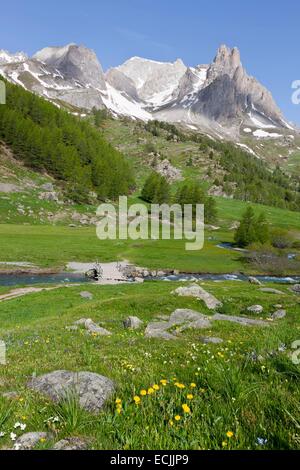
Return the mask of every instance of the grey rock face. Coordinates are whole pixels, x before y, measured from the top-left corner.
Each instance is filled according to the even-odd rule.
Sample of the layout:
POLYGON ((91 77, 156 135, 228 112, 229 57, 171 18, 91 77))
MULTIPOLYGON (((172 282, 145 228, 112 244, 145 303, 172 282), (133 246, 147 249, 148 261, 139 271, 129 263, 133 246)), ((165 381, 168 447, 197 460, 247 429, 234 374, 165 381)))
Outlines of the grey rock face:
POLYGON ((48 191, 52 192, 54 191, 54 187, 52 183, 46 183, 42 185, 41 188, 42 189, 47 192, 50 192, 48 191))
POLYGON ((198 101, 194 109, 209 117, 219 121, 236 118, 249 110, 254 109, 276 122, 282 127, 282 116, 271 95, 268 90, 252 77, 248 76, 242 66, 240 59, 240 54, 237 48, 231 49, 223 45, 219 49, 215 58, 208 70, 206 85, 203 90, 199 92, 198 101))
POLYGON ((41 200, 52 201, 57 202, 59 201, 58 194, 55 192, 42 192, 44 193, 40 193, 39 198, 41 200))
POLYGON ((276 311, 271 315, 271 318, 276 319, 281 319, 285 317, 286 315, 286 311, 282 309, 280 309, 276 311))
POLYGON ((170 90, 170 95, 172 94, 172 90, 176 89, 179 81, 186 71, 186 67, 180 59, 179 59, 173 63, 166 63, 158 62, 137 57, 133 57, 117 68, 117 70, 121 72, 134 82, 138 95, 141 100, 151 101, 151 99, 155 94, 170 90))
POLYGON ((204 290, 203 288, 196 284, 193 284, 187 287, 181 287, 177 288, 174 292, 180 296, 187 296, 194 297, 200 300, 204 301, 204 302, 209 309, 215 309, 223 304, 211 294, 204 290))
POLYGON ((19 450, 31 450, 42 440, 48 440, 52 437, 49 433, 41 432, 30 432, 22 435, 15 441, 15 443, 14 447, 19 450))
POLYGON ((252 305, 247 308, 247 312, 248 311, 252 313, 259 314, 263 312, 263 307, 260 305, 252 305))
POLYGON ((31 389, 45 395, 55 402, 58 402, 65 398, 70 393, 74 393, 78 396, 80 406, 89 412, 96 413, 102 409, 106 401, 115 392, 115 384, 108 378, 95 373, 87 372, 73 372, 62 370, 60 370, 31 379, 27 386, 31 389))
POLYGON ((71 44, 64 47, 52 47, 46 48, 38 52, 34 56, 34 58, 55 68, 64 75, 65 79, 74 79, 86 85, 105 90, 106 88, 103 71, 95 53, 84 46, 80 46, 73 44, 71 44))
POLYGON ((87 441, 81 438, 75 437, 70 437, 62 440, 61 440, 54 445, 53 450, 65 450, 63 451, 70 450, 86 450, 88 446, 88 445, 87 441))
POLYGON ((116 89, 127 94, 130 97, 135 100, 139 100, 139 99, 135 85, 134 81, 119 70, 115 68, 108 70, 105 75, 105 78, 108 83, 116 89))
POLYGON ((138 318, 139 317, 133 316, 129 316, 124 322, 124 327, 130 329, 138 329, 143 325, 143 321, 138 318))
POLYGON ((167 159, 164 159, 164 160, 158 163, 155 169, 156 171, 167 179, 167 181, 179 181, 183 179, 181 171, 177 168, 172 165, 167 159))

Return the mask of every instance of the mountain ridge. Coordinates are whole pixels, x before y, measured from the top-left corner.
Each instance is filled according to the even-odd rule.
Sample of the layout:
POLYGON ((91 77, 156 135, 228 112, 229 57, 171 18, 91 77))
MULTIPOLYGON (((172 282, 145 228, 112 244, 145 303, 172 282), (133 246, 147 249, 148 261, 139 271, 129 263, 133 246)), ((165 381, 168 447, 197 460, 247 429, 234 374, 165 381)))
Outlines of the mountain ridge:
POLYGON ((209 134, 216 138, 226 138, 238 140, 246 128, 255 139, 274 138, 287 130, 295 132, 295 128, 286 121, 269 91, 253 77, 248 75, 242 64, 238 48, 221 45, 212 63, 206 65, 186 66, 181 59, 170 62, 162 62, 135 56, 127 60, 122 64, 104 72, 94 51, 84 46, 72 43, 61 47, 47 47, 37 52, 30 58, 23 53, 11 54, 0 50, 0 74, 13 83, 17 84, 54 102, 59 106, 65 103, 88 113, 92 108, 107 109, 116 117, 123 116, 146 121, 155 119, 180 124, 209 134))

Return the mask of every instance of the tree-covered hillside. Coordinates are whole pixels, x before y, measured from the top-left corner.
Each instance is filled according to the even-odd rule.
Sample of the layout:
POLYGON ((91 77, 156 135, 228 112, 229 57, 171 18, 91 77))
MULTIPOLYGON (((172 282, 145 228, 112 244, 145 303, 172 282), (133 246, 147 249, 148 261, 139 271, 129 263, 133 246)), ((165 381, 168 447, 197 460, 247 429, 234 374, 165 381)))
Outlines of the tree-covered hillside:
POLYGON ((133 185, 133 177, 129 166, 121 154, 110 145, 90 123, 73 116, 50 103, 19 87, 6 83, 7 91, 7 104, 0 107, 0 138, 13 150, 15 157, 21 160, 28 166, 36 170, 45 171, 57 179, 65 182, 65 186, 69 197, 76 201, 86 201, 91 191, 95 192, 99 199, 109 198, 114 199, 120 194, 127 194, 133 185))

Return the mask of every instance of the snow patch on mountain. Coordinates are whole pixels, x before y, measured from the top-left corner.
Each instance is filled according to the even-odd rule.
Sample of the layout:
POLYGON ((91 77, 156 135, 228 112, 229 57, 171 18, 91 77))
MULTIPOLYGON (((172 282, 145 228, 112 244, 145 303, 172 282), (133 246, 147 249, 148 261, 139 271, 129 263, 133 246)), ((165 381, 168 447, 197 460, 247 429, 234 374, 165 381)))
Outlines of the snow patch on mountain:
POLYGON ((124 96, 121 92, 112 87, 111 85, 107 84, 107 92, 102 94, 102 99, 106 107, 110 110, 117 115, 121 115, 128 116, 146 121, 152 118, 151 114, 146 111, 142 109, 140 103, 134 102, 136 101, 131 101, 129 97, 124 96))

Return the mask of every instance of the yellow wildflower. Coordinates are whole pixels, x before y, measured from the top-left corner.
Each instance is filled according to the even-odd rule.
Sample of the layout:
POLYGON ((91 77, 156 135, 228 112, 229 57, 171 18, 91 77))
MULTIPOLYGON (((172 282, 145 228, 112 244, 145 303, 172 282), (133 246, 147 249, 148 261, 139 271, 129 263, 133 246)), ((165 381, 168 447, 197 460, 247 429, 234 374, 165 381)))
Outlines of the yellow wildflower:
POLYGON ((149 394, 147 395, 150 395, 154 393, 154 389, 151 387, 149 388, 147 393, 149 394))
POLYGON ((234 433, 232 431, 228 431, 226 434, 227 437, 229 438, 233 437, 234 433))
POLYGON ((140 395, 142 396, 146 396, 147 395, 147 391, 143 389, 143 390, 140 391, 140 395))
POLYGON ((166 381, 168 380, 163 379, 159 381, 161 382, 160 383, 164 386, 166 386, 168 382, 166 381))
POLYGON ((191 400, 195 397, 191 394, 188 394, 187 397, 188 400, 191 400))
POLYGON ((190 386, 192 388, 196 388, 196 384, 195 383, 191 383, 190 386))
POLYGON ((181 420, 181 416, 180 415, 176 415, 175 418, 176 421, 180 421, 181 420))
POLYGON ((135 404, 138 404, 136 405, 140 404, 141 400, 139 396, 134 396, 134 398, 133 398, 135 402, 135 404))
POLYGON ((115 402, 117 405, 122 403, 122 400, 118 398, 115 400, 115 402))
POLYGON ((222 447, 226 447, 227 446, 227 442, 225 441, 222 442, 222 447))
POLYGON ((160 385, 155 384, 151 387, 156 391, 158 391, 160 387, 158 386, 160 385))
POLYGON ((174 424, 173 420, 169 420, 170 427, 171 426, 175 425, 174 424))
POLYGON ((176 381, 174 385, 179 388, 181 389, 185 388, 185 385, 181 383, 177 382, 176 381))
POLYGON ((186 413, 190 413, 190 411, 191 411, 189 406, 187 404, 183 404, 182 407, 183 411, 186 413))

